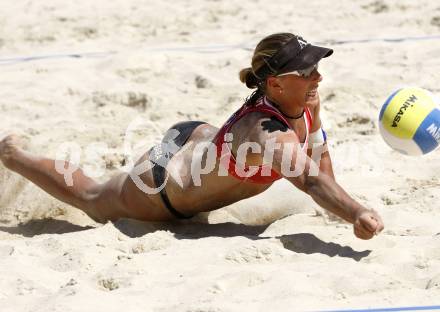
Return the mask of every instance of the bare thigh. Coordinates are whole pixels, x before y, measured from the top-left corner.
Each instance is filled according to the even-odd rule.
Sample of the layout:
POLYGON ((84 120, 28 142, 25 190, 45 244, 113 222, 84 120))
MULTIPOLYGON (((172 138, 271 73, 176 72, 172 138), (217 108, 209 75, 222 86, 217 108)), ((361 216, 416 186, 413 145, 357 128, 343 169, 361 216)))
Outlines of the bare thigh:
MULTIPOLYGON (((161 201, 159 194, 149 194, 142 191, 133 180, 128 173, 122 173, 113 177, 108 181, 97 188, 97 195, 94 204, 104 218, 108 220, 116 220, 123 217, 149 221, 162 221, 169 220, 173 218, 161 201)), ((143 183, 153 188, 151 172, 146 172, 141 175, 143 183)), ((149 156, 147 154, 143 156, 149 156)))
MULTIPOLYGON (((149 159, 149 152, 146 152, 136 163, 130 174, 126 173, 122 173, 115 176, 103 185, 100 185, 97 191, 98 195, 95 201, 99 211, 108 219, 113 220, 123 217, 131 218, 149 221, 163 221, 175 219, 175 216, 170 213, 161 199, 160 194, 149 192, 148 189, 156 189, 151 168, 139 174, 139 166, 149 159)), ((208 124, 203 124, 195 128, 188 141, 192 140, 197 141, 210 139, 214 136, 218 129, 208 124)))

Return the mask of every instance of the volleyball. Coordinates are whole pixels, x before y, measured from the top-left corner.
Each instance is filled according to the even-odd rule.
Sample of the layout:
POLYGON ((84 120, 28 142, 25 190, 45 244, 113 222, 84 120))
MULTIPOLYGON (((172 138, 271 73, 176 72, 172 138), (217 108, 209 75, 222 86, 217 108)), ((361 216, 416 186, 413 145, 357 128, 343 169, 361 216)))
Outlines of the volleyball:
POLYGON ((416 87, 405 87, 397 90, 391 94, 382 106, 379 117, 379 126, 380 132, 385 142, 392 148, 397 151, 407 155, 420 155, 428 153, 434 150, 438 147, 440 140, 440 117, 439 100, 427 90, 416 87))

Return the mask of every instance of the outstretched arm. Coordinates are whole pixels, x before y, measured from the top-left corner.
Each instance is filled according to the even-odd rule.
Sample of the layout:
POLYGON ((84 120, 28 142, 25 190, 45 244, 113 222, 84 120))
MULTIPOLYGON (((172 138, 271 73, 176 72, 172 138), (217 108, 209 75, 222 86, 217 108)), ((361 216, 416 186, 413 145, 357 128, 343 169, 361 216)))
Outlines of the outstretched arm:
POLYGON ((307 175, 304 179, 304 187, 307 193, 322 207, 335 214, 354 225, 354 231, 356 236, 362 239, 369 239, 380 232, 383 228, 383 224, 381 218, 374 210, 370 210, 364 207, 348 195, 342 187, 335 182, 333 178, 321 172, 319 175, 315 177, 307 175))
MULTIPOLYGON (((262 143, 274 138, 281 148, 274 149, 273 168, 294 185, 311 196, 313 200, 322 207, 354 225, 354 231, 356 236, 362 239, 369 239, 380 232, 383 228, 383 224, 379 215, 373 210, 367 209, 350 197, 347 193, 334 179, 334 178, 323 170, 318 170, 318 164, 304 152, 299 143, 299 139, 294 131, 273 127, 270 128, 279 130, 271 132, 264 129, 268 127, 261 127, 259 133, 258 140, 262 143)), ((279 122, 273 120, 267 121, 261 122, 279 122)))
POLYGON ((326 141, 324 144, 313 148, 308 150, 307 155, 312 158, 313 161, 318 165, 319 165, 319 170, 330 177, 334 180, 335 180, 332 163, 330 155, 326 141))

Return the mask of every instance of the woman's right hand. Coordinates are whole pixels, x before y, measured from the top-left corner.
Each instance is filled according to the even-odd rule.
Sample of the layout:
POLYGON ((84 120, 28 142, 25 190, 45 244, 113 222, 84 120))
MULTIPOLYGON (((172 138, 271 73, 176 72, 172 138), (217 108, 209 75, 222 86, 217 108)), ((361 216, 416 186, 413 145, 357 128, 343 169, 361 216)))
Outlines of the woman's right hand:
POLYGON ((375 210, 364 209, 358 213, 354 221, 353 225, 354 229, 354 233, 358 238, 366 240, 371 238, 375 235, 379 234, 383 230, 384 226, 381 218, 375 210))

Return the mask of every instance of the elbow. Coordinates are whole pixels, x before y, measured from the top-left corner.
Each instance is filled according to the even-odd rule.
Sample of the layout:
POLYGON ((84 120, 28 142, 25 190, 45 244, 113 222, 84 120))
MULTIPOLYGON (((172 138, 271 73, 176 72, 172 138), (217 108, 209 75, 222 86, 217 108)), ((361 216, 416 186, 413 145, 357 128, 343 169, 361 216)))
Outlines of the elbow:
POLYGON ((294 178, 288 177, 284 177, 288 180, 297 188, 302 191, 310 195, 310 191, 314 188, 315 188, 317 184, 316 177, 310 177, 305 174, 300 175, 294 178))
POLYGON ((308 194, 311 195, 318 185, 318 178, 315 176, 310 176, 306 175, 303 180, 304 180, 302 184, 303 184, 303 191, 308 194))

